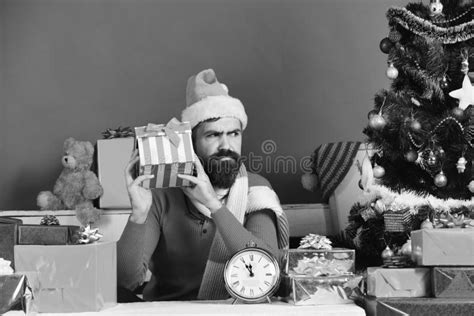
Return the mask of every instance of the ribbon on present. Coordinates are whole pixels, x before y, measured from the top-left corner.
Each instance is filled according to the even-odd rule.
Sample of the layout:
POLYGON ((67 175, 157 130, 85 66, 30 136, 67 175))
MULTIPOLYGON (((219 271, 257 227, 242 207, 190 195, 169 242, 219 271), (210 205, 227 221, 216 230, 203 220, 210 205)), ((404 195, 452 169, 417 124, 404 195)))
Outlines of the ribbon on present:
POLYGON ((435 228, 474 228, 474 220, 469 218, 465 218, 464 214, 452 214, 448 212, 442 212, 433 218, 435 228))
POLYGON ((0 275, 10 275, 14 273, 14 270, 10 267, 11 261, 0 258, 0 275))
POLYGON ((176 118, 172 118, 166 125, 160 124, 155 124, 149 123, 146 128, 145 132, 153 132, 164 133, 166 136, 175 147, 179 147, 180 139, 177 133, 180 129, 180 122, 176 118))
POLYGON ((92 229, 91 229, 90 225, 86 225, 88 226, 81 228, 80 235, 80 239, 79 237, 78 243, 82 244, 86 244, 95 242, 99 240, 99 239, 103 237, 103 235, 98 232, 98 228, 92 229))
POLYGON ((124 127, 122 128, 121 126, 116 129, 107 128, 102 134, 104 139, 124 138, 129 137, 134 137, 135 133, 131 127, 124 127))
POLYGON ((327 237, 318 235, 319 234, 308 234, 308 235, 302 238, 300 242, 300 246, 297 248, 306 249, 313 249, 320 250, 322 249, 331 250, 332 248, 331 242, 327 237))

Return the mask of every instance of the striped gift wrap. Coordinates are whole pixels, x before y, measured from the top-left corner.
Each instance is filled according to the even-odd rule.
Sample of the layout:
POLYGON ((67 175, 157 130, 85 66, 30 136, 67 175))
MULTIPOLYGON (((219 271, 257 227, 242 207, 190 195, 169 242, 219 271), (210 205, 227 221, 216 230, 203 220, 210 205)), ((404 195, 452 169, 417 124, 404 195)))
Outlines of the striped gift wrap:
POLYGON ((194 153, 191 135, 191 128, 189 122, 183 122, 174 126, 173 130, 165 129, 165 125, 155 125, 151 131, 145 126, 135 128, 140 158, 140 175, 148 175, 153 174, 155 177, 142 183, 144 188, 161 188, 191 186, 191 183, 178 177, 178 174, 184 174, 193 175, 194 157, 194 153), (167 133, 175 133, 175 138, 180 139, 177 145, 171 141, 167 133), (160 127, 164 128, 161 131, 160 127))

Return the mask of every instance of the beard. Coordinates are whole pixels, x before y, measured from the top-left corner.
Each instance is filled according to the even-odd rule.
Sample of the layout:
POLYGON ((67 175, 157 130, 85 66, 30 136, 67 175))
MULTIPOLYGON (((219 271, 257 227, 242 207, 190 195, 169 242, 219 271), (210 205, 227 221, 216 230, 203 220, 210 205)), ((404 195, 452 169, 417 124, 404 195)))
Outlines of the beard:
POLYGON ((216 187, 226 189, 230 188, 234 183, 240 168, 241 163, 241 159, 240 155, 231 150, 219 150, 218 152, 208 157, 203 160, 203 167, 210 180, 211 184, 216 187), (231 159, 222 159, 225 157, 231 159))

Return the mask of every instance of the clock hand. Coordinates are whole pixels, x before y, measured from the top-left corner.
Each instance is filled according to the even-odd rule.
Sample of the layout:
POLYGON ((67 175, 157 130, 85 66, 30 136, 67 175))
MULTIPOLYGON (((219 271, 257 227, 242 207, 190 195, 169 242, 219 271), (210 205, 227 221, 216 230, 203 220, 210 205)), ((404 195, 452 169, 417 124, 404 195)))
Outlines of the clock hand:
POLYGON ((254 273, 253 273, 251 264, 245 264, 245 266, 248 270, 249 272, 249 276, 252 277, 254 276, 254 273))

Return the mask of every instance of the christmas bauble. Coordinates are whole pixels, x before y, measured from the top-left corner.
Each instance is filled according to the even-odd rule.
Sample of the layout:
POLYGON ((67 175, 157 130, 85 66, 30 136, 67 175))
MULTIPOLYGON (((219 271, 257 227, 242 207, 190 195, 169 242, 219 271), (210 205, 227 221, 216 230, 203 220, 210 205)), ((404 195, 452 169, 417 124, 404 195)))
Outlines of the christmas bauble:
POLYGON ((434 228, 433 223, 428 219, 430 218, 426 218, 422 223, 421 222, 420 229, 432 229, 434 228))
POLYGON ((440 87, 443 89, 447 89, 449 86, 446 76, 443 76, 443 77, 440 82, 440 87))
POLYGON ((392 30, 392 32, 391 30, 388 37, 389 39, 392 43, 395 43, 399 41, 400 41, 401 37, 402 37, 401 33, 396 30, 392 30))
POLYGON ((385 174, 385 170, 382 166, 378 165, 375 165, 373 169, 373 174, 375 178, 382 178, 385 174))
POLYGON ((376 114, 372 116, 369 121, 369 126, 374 129, 379 130, 384 128, 386 124, 386 122, 382 115, 378 114, 376 114))
POLYGON ((443 187, 447 185, 447 178, 444 174, 443 171, 439 171, 441 172, 437 174, 434 179, 434 184, 438 187, 443 187))
POLYGON ((406 243, 402 245, 401 250, 402 255, 406 256, 411 257, 412 252, 412 248, 411 239, 408 239, 406 243))
POLYGON ((393 46, 393 41, 392 43, 388 37, 383 39, 382 39, 379 46, 381 51, 386 54, 388 54, 393 46))
POLYGON ((474 193, 474 180, 471 180, 469 184, 468 183, 468 188, 471 193, 474 193))
POLYGON ((392 80, 396 79, 398 76, 398 70, 394 67, 393 63, 392 65, 391 63, 386 72, 387 77, 392 80))
POLYGON ((378 114, 379 112, 375 110, 372 110, 368 112, 368 119, 369 119, 373 116, 378 114))
POLYGON ((405 155, 405 159, 410 162, 414 162, 416 161, 418 157, 418 153, 416 151, 412 150, 408 151, 405 155))
POLYGON ((415 119, 413 119, 410 124, 410 127, 412 131, 416 132, 421 130, 421 126, 420 122, 415 119))
POLYGON ((438 159, 434 153, 435 152, 431 151, 430 152, 427 162, 429 166, 435 166, 437 164, 438 160, 438 159))
POLYGON ((381 255, 382 259, 386 259, 390 258, 394 256, 394 252, 387 246, 386 247, 382 252, 381 255))
POLYGON ((465 117, 465 115, 464 110, 459 107, 456 107, 452 109, 451 112, 454 118, 460 121, 463 121, 465 117))
POLYGON ((444 159, 446 155, 446 154, 443 148, 439 147, 439 149, 437 151, 437 155, 440 159, 444 159))

